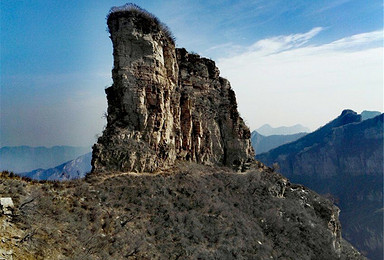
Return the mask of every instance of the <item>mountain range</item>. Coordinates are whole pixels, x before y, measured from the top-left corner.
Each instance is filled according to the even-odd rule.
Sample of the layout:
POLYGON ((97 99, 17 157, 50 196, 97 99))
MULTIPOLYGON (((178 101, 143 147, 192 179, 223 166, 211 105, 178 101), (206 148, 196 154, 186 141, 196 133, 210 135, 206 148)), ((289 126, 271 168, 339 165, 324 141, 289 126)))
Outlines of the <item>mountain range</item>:
POLYGON ((282 173, 294 182, 300 183, 332 199, 341 209, 340 219, 343 226, 343 231, 347 239, 371 259, 381 259, 383 252, 383 127, 383 114, 364 120, 362 116, 351 110, 344 110, 340 116, 317 130, 291 143, 280 146, 265 153, 257 155, 257 159, 269 165, 277 163, 282 173))
POLYGON ((268 124, 264 124, 264 125, 256 129, 256 131, 260 134, 264 136, 277 135, 289 135, 306 132, 306 133, 310 132, 310 129, 306 127, 301 125, 302 124, 297 124, 293 126, 282 126, 274 128, 268 124))
POLYGON ((302 132, 304 133, 299 133, 287 135, 272 135, 266 136, 259 134, 255 129, 251 134, 251 142, 256 154, 260 154, 287 143, 292 142, 306 135, 308 133, 302 132))
POLYGON ((54 167, 90 152, 90 148, 88 147, 59 146, 54 146, 49 148, 45 147, 40 147, 20 146, 12 147, 6 146, 0 148, 0 170, 4 170, 11 171, 17 173, 28 172, 37 169, 46 169, 54 167))
POLYGON ((88 153, 80 156, 73 160, 71 160, 60 165, 52 168, 46 169, 37 169, 29 172, 19 173, 19 176, 27 177, 36 180, 58 180, 62 181, 66 180, 77 179, 85 177, 85 175, 91 171, 91 165, 92 153, 88 153))

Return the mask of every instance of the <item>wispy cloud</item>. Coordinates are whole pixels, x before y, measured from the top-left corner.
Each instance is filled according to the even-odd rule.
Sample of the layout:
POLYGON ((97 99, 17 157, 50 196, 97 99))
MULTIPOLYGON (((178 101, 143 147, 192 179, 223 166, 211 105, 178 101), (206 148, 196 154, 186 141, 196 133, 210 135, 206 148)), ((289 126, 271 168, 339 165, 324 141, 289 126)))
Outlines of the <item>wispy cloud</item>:
POLYGON ((383 41, 383 31, 372 31, 374 32, 363 33, 343 38, 339 40, 334 41, 329 44, 327 44, 323 47, 326 47, 330 49, 333 49, 346 50, 351 48, 364 47, 366 48, 369 44, 379 43, 383 41))
POLYGON ((321 13, 325 11, 327 11, 331 9, 339 7, 339 6, 347 3, 351 1, 352 0, 334 0, 336 1, 331 1, 331 3, 327 4, 326 3, 323 7, 316 10, 315 13, 321 13))
POLYGON ((325 29, 321 27, 316 27, 311 30, 305 33, 286 35, 278 36, 260 40, 249 46, 243 46, 231 43, 226 43, 218 45, 211 47, 204 52, 209 54, 223 58, 227 58, 239 56, 246 56, 250 55, 254 57, 257 56, 263 56, 280 53, 280 52, 299 47, 305 45, 311 39, 325 29))
POLYGON ((248 48, 247 52, 256 53, 263 55, 267 55, 274 54, 294 48, 300 47, 308 42, 312 38, 324 29, 321 27, 316 27, 306 33, 298 34, 293 34, 285 36, 280 36, 262 40, 258 41, 254 44, 249 47, 248 48))
POLYGON ((223 76, 229 79, 237 94, 240 111, 253 129, 265 123, 271 123, 276 125, 301 123, 310 127, 315 128, 329 121, 329 115, 337 116, 345 107, 357 110, 371 109, 382 110, 383 104, 383 78, 382 74, 383 68, 383 31, 376 31, 353 35, 331 42, 318 45, 311 43, 312 39, 324 29, 317 27, 305 33, 299 34, 284 35, 260 40, 229 57, 219 59, 218 64, 223 76))

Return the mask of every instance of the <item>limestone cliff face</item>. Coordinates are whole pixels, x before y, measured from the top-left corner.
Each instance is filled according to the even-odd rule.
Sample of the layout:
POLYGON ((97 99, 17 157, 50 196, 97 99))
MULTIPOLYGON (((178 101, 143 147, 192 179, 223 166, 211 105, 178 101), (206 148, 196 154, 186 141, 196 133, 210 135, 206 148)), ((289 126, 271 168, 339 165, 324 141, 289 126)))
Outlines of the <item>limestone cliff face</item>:
POLYGON ((236 97, 228 81, 219 76, 219 71, 214 62, 194 54, 190 54, 184 49, 176 49, 168 30, 154 17, 142 10, 133 9, 113 11, 108 18, 108 25, 113 45, 114 67, 112 71, 113 85, 106 89, 108 105, 107 127, 93 148, 92 172, 117 170, 122 171, 151 172, 161 167, 170 166, 178 159, 213 165, 223 165, 233 167, 238 170, 243 170, 253 158, 254 154, 250 141, 250 132, 237 111, 236 97))

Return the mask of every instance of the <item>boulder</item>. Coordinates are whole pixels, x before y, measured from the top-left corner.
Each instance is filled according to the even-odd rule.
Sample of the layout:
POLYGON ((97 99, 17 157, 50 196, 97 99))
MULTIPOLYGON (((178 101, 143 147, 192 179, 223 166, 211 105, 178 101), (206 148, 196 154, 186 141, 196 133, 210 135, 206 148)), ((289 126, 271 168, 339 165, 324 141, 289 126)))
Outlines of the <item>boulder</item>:
POLYGON ((14 205, 12 199, 13 198, 7 197, 3 198, 0 198, 0 209, 1 209, 3 214, 6 215, 12 215, 14 209, 14 205))

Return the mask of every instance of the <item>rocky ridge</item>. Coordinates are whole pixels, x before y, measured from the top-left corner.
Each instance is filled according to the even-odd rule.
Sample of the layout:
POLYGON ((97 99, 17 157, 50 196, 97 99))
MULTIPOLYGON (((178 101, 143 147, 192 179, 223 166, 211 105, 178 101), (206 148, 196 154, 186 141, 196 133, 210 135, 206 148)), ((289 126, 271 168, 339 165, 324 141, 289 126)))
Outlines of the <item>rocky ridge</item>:
POLYGON ((291 143, 283 145, 272 150, 267 153, 257 155, 257 159, 269 165, 277 162, 288 178, 298 175, 313 176, 320 179, 335 177, 339 175, 350 176, 367 175, 378 176, 382 176, 383 172, 383 114, 363 121, 361 115, 351 110, 344 110, 341 115, 327 124, 315 131, 291 143))
POLYGON ((173 165, 176 160, 183 160, 210 165, 220 165, 229 166, 241 171, 248 167, 254 156, 250 140, 250 132, 238 113, 235 94, 227 80, 219 76, 219 70, 213 61, 188 52, 184 49, 177 49, 168 29, 152 15, 133 5, 127 8, 112 10, 107 21, 113 45, 114 67, 112 71, 113 85, 106 89, 108 104, 107 127, 93 149, 92 172, 117 171, 153 172, 159 169, 173 165))
POLYGON ((84 178, 86 174, 91 171, 91 160, 92 156, 91 152, 76 158, 52 168, 46 169, 38 169, 28 172, 18 173, 19 176, 24 177, 30 178, 35 180, 39 180, 62 181, 74 179, 84 178))
POLYGON ((256 155, 257 159, 268 165, 278 163, 281 172, 293 182, 300 183, 333 200, 341 210, 340 218, 343 228, 344 237, 370 259, 375 260, 382 259, 383 253, 383 165, 383 114, 363 121, 364 117, 351 110, 344 110, 341 115, 316 131, 305 136, 294 142, 281 146, 263 154, 256 155))
POLYGON ((6 146, 0 148, 0 171, 10 171, 17 173, 28 172, 39 168, 43 168, 45 169, 55 167, 58 165, 73 159, 86 153, 90 152, 90 147, 57 146, 49 147, 51 148, 43 147, 20 146, 10 147, 6 146))
POLYGON ((12 215, 4 215, 0 213, 0 258, 13 259, 196 259, 327 259, 365 259, 352 246, 341 237, 341 229, 338 217, 339 209, 328 200, 300 185, 291 184, 286 178, 270 170, 252 169, 240 175, 225 167, 213 167, 185 162, 166 172, 159 174, 111 173, 107 175, 93 174, 84 179, 64 182, 33 182, 0 172, 0 197, 12 197, 15 207, 12 215))

